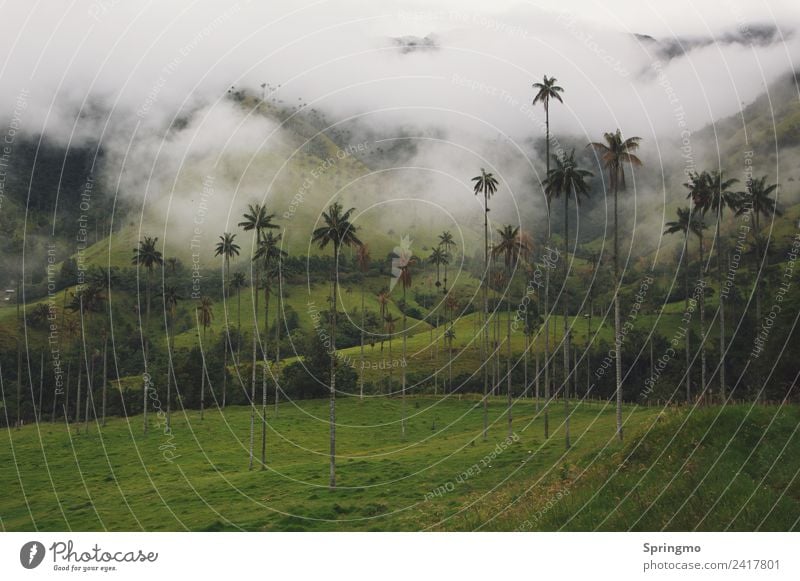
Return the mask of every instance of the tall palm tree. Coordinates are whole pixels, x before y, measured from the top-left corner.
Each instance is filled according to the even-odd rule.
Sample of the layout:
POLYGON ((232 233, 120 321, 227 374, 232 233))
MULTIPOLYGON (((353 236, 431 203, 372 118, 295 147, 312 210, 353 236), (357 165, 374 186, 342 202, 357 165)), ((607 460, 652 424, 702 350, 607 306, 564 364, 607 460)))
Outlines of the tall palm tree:
MULTIPOLYGON (((360 336, 360 355, 361 367, 359 375, 360 395, 360 399, 363 400, 364 394, 364 354, 365 332, 365 280, 361 281, 361 313, 360 336)), ((357 263, 360 271, 364 274, 368 271, 370 262, 370 256, 368 244, 362 244, 357 248, 356 255, 357 263)))
POLYGON ((403 357, 401 368, 401 396, 402 402, 401 433, 405 437, 405 403, 406 381, 406 362, 407 322, 407 312, 408 308, 407 301, 407 289, 411 286, 412 280, 411 267, 415 261, 413 257, 404 257, 400 266, 399 282, 401 283, 403 294, 403 307, 402 311, 403 333, 403 339, 402 343, 403 357))
MULTIPOLYGON (((435 286, 438 289, 442 284, 440 280, 441 266, 446 266, 449 262, 449 256, 446 250, 440 245, 434 247, 428 260, 431 264, 435 265, 437 274, 435 286)), ((434 328, 432 326, 431 331, 431 337, 432 353, 436 359, 435 363, 434 382, 435 395, 437 395, 438 389, 438 339, 434 344, 433 337, 434 328)), ((438 305, 434 305, 436 312, 436 320, 435 325, 438 337, 439 319, 439 310, 438 305)))
MULTIPOLYGON (((666 223, 665 234, 672 234, 679 233, 683 234, 683 244, 682 255, 684 263, 684 278, 685 312, 688 312, 690 295, 689 290, 689 272, 690 262, 688 241, 691 233, 698 235, 702 228, 701 223, 688 207, 677 209, 677 219, 666 223)), ((690 334, 687 329, 685 336, 685 378, 686 400, 688 404, 691 400, 691 367, 690 344, 690 334)))
MULTIPOLYGON (((147 333, 149 329, 151 280, 153 271, 155 267, 163 264, 163 255, 156 247, 158 238, 146 236, 139 242, 139 246, 133 250, 132 264, 146 269, 146 306, 145 329, 142 333, 143 338, 145 373, 147 371, 149 344, 149 338, 147 333)), ((148 431, 147 408, 147 401, 148 397, 147 388, 143 392, 143 429, 146 435, 148 431)))
POLYGON ((232 348, 232 342, 230 336, 230 327, 228 323, 228 302, 231 283, 230 263, 234 257, 239 256, 240 246, 235 243, 236 234, 226 232, 221 235, 215 249, 215 256, 223 256, 223 301, 225 320, 226 339, 224 347, 223 382, 223 402, 222 407, 224 408, 227 378, 227 362, 228 348, 232 348))
POLYGON ((252 244, 251 269, 253 296, 253 339, 251 369, 251 386, 250 403, 251 407, 250 430, 250 444, 249 469, 252 470, 254 457, 255 407, 257 347, 259 339, 258 332, 259 267, 260 261, 255 256, 263 236, 264 231, 279 228, 273 222, 274 214, 269 214, 265 206, 260 204, 249 204, 247 211, 242 215, 243 220, 237 224, 245 231, 252 231, 254 235, 252 244))
MULTIPOLYGON (((544 75, 542 83, 535 83, 531 86, 536 90, 532 105, 541 103, 545 109, 546 132, 546 150, 545 154, 546 168, 546 176, 549 175, 551 158, 550 149, 550 133, 549 110, 551 99, 563 103, 561 95, 565 90, 556 84, 557 78, 544 75)), ((550 268, 545 268, 545 281, 544 304, 545 315, 544 370, 545 392, 544 425, 544 437, 549 438, 549 425, 548 406, 550 390, 550 377, 549 346, 550 336, 549 327, 550 323, 549 318, 550 313, 549 306, 549 282, 550 268)), ((547 241, 549 244, 550 234, 550 201, 545 194, 545 199, 547 218, 547 241)))
MULTIPOLYGON (((499 241, 492 249, 493 255, 502 257, 506 268, 507 294, 510 296, 513 273, 519 259, 524 252, 523 247, 524 242, 520 235, 520 228, 510 225, 506 225, 498 231, 499 241)), ((508 432, 509 438, 512 434, 512 392, 511 369, 512 352, 511 339, 511 302, 507 296, 506 302, 507 306, 507 334, 506 338, 507 350, 507 368, 506 372, 507 386, 507 412, 508 432)))
POLYGON ((600 162, 608 172, 609 184, 614 196, 614 239, 613 250, 614 272, 614 302, 616 401, 616 420, 617 436, 619 440, 623 441, 622 414, 622 367, 621 356, 622 342, 619 295, 620 279, 619 271, 618 222, 618 193, 626 189, 625 176, 625 166, 641 166, 643 162, 633 153, 639 148, 641 137, 624 138, 618 128, 614 133, 608 132, 604 134, 605 143, 595 142, 588 144, 598 156, 600 162))
POLYGON ((484 370, 483 424, 483 440, 486 441, 488 430, 488 364, 486 360, 489 350, 488 305, 488 282, 487 278, 489 271, 489 257, 488 226, 489 200, 497 192, 498 182, 492 173, 488 173, 481 167, 481 173, 470 180, 475 182, 473 190, 476 195, 483 194, 484 204, 484 270, 482 280, 483 302, 484 349, 482 358, 484 370))
POLYGON ((198 323, 202 326, 202 344, 201 351, 202 355, 201 376, 200 418, 204 420, 204 408, 205 382, 207 371, 205 352, 208 349, 206 341, 206 333, 207 329, 211 324, 213 320, 213 301, 209 296, 204 296, 200 298, 196 311, 198 319, 198 323))
POLYGON ((737 193, 730 191, 730 187, 738 183, 737 179, 724 179, 721 171, 713 171, 709 173, 703 172, 699 177, 695 174, 693 178, 701 182, 702 186, 696 189, 697 197, 693 199, 696 208, 700 209, 704 217, 710 209, 716 213, 715 230, 715 235, 717 279, 719 289, 720 353, 719 365, 720 397, 724 403, 726 396, 725 361, 726 353, 725 312, 725 295, 722 291, 722 264, 721 257, 724 252, 723 247, 724 241, 720 232, 724 209, 734 210, 738 208, 740 200, 737 193))
POLYGON ((581 195, 588 197, 590 190, 585 180, 592 176, 591 172, 578 167, 574 157, 574 149, 570 154, 564 153, 560 156, 552 156, 556 166, 551 169, 545 181, 545 192, 550 200, 562 196, 564 201, 564 258, 563 262, 564 278, 564 301, 563 305, 564 319, 564 332, 562 340, 564 345, 564 375, 563 392, 565 407, 565 432, 566 448, 570 447, 569 415, 568 408, 568 390, 570 378, 570 352, 569 348, 570 340, 568 324, 568 305, 567 290, 569 239, 569 197, 573 195, 578 206, 581 195))
POLYGON ((334 259, 331 275, 331 296, 332 300, 330 378, 330 401, 329 405, 330 441, 329 487, 333 489, 336 485, 335 468, 335 407, 336 351, 337 289, 337 274, 340 248, 358 246, 362 244, 355 232, 357 228, 349 221, 356 208, 351 208, 345 211, 339 202, 334 202, 322 216, 324 225, 314 230, 312 234, 312 241, 318 245, 320 249, 325 249, 329 244, 333 246, 334 259))
MULTIPOLYGON (((280 277, 280 261, 288 255, 282 250, 281 245, 282 234, 275 234, 271 232, 266 232, 259 243, 254 259, 261 261, 265 275, 264 281, 265 314, 263 351, 264 371, 263 379, 266 379, 268 361, 267 348, 269 309, 272 285, 275 277, 280 277)), ((262 380, 262 431, 261 454, 261 470, 266 469, 266 418, 267 396, 267 382, 262 380)), ((278 397, 279 387, 276 379, 276 412, 278 397)), ((275 318, 279 319, 280 313, 280 304, 275 318)), ((279 331, 279 320, 276 324, 276 335, 279 331)), ((279 340, 279 333, 276 338, 276 347, 279 340)), ((281 286, 279 281, 279 294, 281 286)), ((280 352, 276 350, 276 356, 280 352)))
POLYGON ((225 232, 223 235, 219 236, 220 241, 216 244, 215 251, 215 256, 222 256, 224 263, 224 271, 223 289, 227 290, 227 283, 230 279, 230 262, 234 257, 239 256, 240 246, 235 243, 236 234, 225 232))
MULTIPOLYGON (((453 236, 448 230, 439 235, 439 241, 438 246, 443 249, 447 257, 449 257, 451 249, 455 244, 453 236)), ((447 284, 447 266, 448 262, 443 262, 444 267, 443 292, 446 295, 448 291, 447 284)))
POLYGON ((176 287, 172 286, 167 286, 162 293, 165 313, 167 318, 166 323, 166 332, 168 359, 169 368, 167 373, 166 424, 168 430, 171 430, 171 401, 172 395, 171 390, 172 380, 174 373, 172 358, 172 351, 170 339, 172 331, 178 303, 183 298, 179 293, 176 287))
POLYGON ((756 247, 755 287, 756 305, 756 318, 759 322, 761 318, 761 294, 760 275, 761 263, 766 260, 760 229, 760 216, 767 218, 774 216, 782 216, 782 212, 777 208, 776 200, 770 197, 778 189, 778 184, 767 184, 767 175, 748 181, 746 191, 740 197, 737 213, 739 215, 749 212, 753 226, 753 234, 756 247))
POLYGON ((444 333, 444 338, 448 348, 448 385, 442 389, 446 393, 452 393, 452 365, 453 341, 456 337, 455 329, 451 321, 444 333))

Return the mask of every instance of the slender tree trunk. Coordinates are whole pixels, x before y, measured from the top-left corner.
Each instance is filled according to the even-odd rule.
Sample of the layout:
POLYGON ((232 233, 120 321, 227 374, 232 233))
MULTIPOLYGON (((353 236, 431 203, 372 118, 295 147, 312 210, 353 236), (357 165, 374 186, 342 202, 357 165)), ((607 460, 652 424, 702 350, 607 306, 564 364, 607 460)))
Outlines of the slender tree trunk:
POLYGON ((565 420, 565 448, 570 449, 570 425, 569 401, 570 365, 570 335, 568 323, 568 294, 567 290, 568 280, 568 272, 569 232, 568 193, 564 192, 564 199, 564 292, 563 296, 564 328, 563 340, 564 346, 564 384, 563 389, 565 420))
POLYGON ((623 441, 622 408, 622 366, 621 362, 622 354, 622 339, 620 330, 621 326, 619 295, 620 286, 619 263, 618 232, 618 187, 617 180, 613 178, 614 200, 614 277, 615 289, 614 293, 615 353, 616 397, 616 420, 617 436, 620 442, 623 441))
POLYGON ((206 368, 206 356, 205 354, 207 349, 206 340, 205 325, 203 322, 203 338, 201 348, 201 383, 200 406, 200 420, 204 420, 204 402, 205 390, 206 368))
MULTIPOLYGON (((513 403, 512 399, 512 382, 511 373, 512 369, 511 365, 512 355, 511 332, 511 304, 510 300, 507 300, 507 373, 507 382, 508 430, 508 436, 511 437, 513 433, 512 426, 512 407, 513 403)), ((511 290, 512 273, 509 268, 508 281, 509 295, 511 290)))
MULTIPOLYGON (((17 380, 16 417, 16 426, 18 429, 21 425, 21 415, 22 393, 22 376, 21 353, 21 342, 19 338, 19 333, 21 333, 21 328, 17 328, 18 335, 16 339, 17 353, 17 380)), ((17 301, 21 300, 20 299, 18 290, 17 295, 17 301)), ((19 306, 17 306, 18 310, 19 306)))
POLYGON ((336 466, 335 462, 336 452, 336 416, 335 412, 336 374, 336 334, 337 312, 337 282, 336 273, 338 264, 339 250, 338 245, 334 245, 334 270, 332 273, 332 292, 331 347, 330 370, 331 379, 330 386, 329 411, 329 443, 330 451, 329 474, 329 489, 336 489, 336 466))
POLYGON ((250 422, 250 441, 249 470, 253 469, 254 455, 255 420, 256 408, 255 400, 256 390, 256 372, 257 356, 258 334, 258 320, 257 322, 258 308, 259 290, 258 286, 259 274, 257 266, 253 266, 254 272, 253 284, 254 308, 253 336, 252 345, 251 393, 250 398, 251 413, 250 422))
MULTIPOLYGON (((587 375, 586 392, 586 397, 589 397, 591 386, 591 358, 590 356, 592 344, 592 329, 593 302, 593 293, 589 298, 589 313, 587 329, 587 338, 585 351, 587 375)), ((594 287, 589 292, 594 293, 594 287)))
POLYGON ((172 356, 172 346, 170 338, 172 327, 171 315, 167 321, 167 349, 169 357, 168 361, 167 377, 166 420, 167 434, 171 434, 171 399, 172 395, 171 390, 174 373, 172 356))
POLYGON ((524 387, 523 392, 523 397, 530 397, 529 388, 530 387, 528 377, 528 366, 529 350, 530 346, 529 341, 529 336, 525 328, 524 339, 523 368, 524 387))
POLYGON ((226 406, 227 386, 227 378, 228 356, 228 347, 230 346, 232 351, 232 347, 229 340, 225 347, 224 351, 223 374, 223 379, 222 402, 222 409, 224 410, 226 406))
POLYGON ((268 272, 266 275, 264 296, 265 298, 265 315, 263 352, 262 357, 263 361, 262 384, 261 450, 261 469, 264 470, 266 466, 266 459, 267 403, 268 398, 267 393, 268 389, 267 378, 269 364, 267 347, 269 308, 271 284, 271 280, 268 272))
POLYGON ((107 355, 108 337, 107 334, 104 338, 103 358, 102 397, 102 419, 101 424, 104 428, 106 425, 107 393, 107 355))
POLYGON ((275 385, 275 396, 274 407, 275 419, 278 415, 278 407, 280 391, 279 379, 280 377, 280 360, 281 362, 280 346, 281 334, 282 299, 281 281, 279 279, 278 286, 278 298, 276 320, 275 353, 276 367, 274 375, 275 385))
POLYGON ((261 470, 266 470, 266 421, 267 399, 267 394, 268 388, 267 377, 268 371, 266 358, 262 370, 262 418, 261 425, 262 429, 261 440, 261 470))
MULTIPOLYGON (((685 298, 684 313, 688 314, 689 310, 690 288, 689 279, 690 281, 690 262, 688 240, 689 242, 689 225, 687 225, 687 229, 685 233, 684 242, 684 248, 683 252, 685 261, 684 268, 684 274, 685 298)), ((687 325, 685 332, 685 383, 686 399, 687 405, 691 403, 691 360, 690 337, 690 326, 687 325)))
POLYGON ((237 356, 236 358, 238 364, 241 360, 240 356, 241 352, 241 341, 242 337, 241 328, 241 288, 237 288, 237 301, 238 305, 237 310, 238 311, 237 316, 238 319, 237 324, 237 356))
POLYGON ((62 405, 65 421, 69 427, 70 416, 69 411, 70 377, 71 379, 71 359, 69 359, 67 367, 67 374, 64 403, 62 405))
MULTIPOLYGON (((438 383, 439 361, 439 317, 439 310, 437 306, 436 313, 436 340, 434 343, 432 340, 433 346, 433 350, 435 357, 434 384, 434 394, 438 396, 438 383)), ((446 393, 446 389, 442 391, 446 393)))
MULTIPOLYGON (((149 337, 150 299, 151 273, 151 269, 148 267, 146 277, 146 310, 144 338, 144 352, 145 374, 148 370, 149 346, 149 337)), ((148 419, 147 415, 148 409, 148 398, 149 382, 145 382, 143 393, 143 432, 146 436, 148 432, 148 419)))
POLYGON ((699 240, 700 246, 700 322, 701 326, 700 339, 701 373, 701 390, 702 398, 707 398, 707 378, 706 373, 707 369, 706 358, 706 336, 705 313, 705 265, 703 237, 702 233, 699 240))
MULTIPOLYGON (((405 399, 406 389, 406 365, 401 365, 401 399, 402 403, 401 426, 401 433, 403 437, 405 437, 406 431, 406 403, 405 399)), ((403 364, 406 360, 406 345, 407 339, 406 335, 407 327, 407 318, 406 313, 407 309, 406 298, 406 288, 404 283, 403 286, 403 327, 402 350, 403 364)))
POLYGON ((364 353, 365 331, 364 333, 365 317, 364 292, 364 285, 362 280, 361 297, 361 307, 360 352, 360 359, 361 367, 359 375, 360 393, 360 398, 363 402, 364 394, 364 353))
MULTIPOLYGON (((544 438, 549 439, 549 403, 551 391, 550 364, 550 321, 549 298, 549 290, 550 268, 546 263, 545 276, 545 298, 544 296, 545 318, 544 369, 545 394, 544 408, 543 412, 544 420, 544 438)), ((545 100, 546 126, 546 176, 549 176, 550 166, 550 142, 549 119, 549 106, 545 100)), ((551 235, 550 228, 550 203, 546 195, 547 231, 547 241, 546 246, 549 245, 551 235)))
POLYGON ((540 404, 539 400, 540 396, 540 372, 539 355, 538 350, 535 353, 535 373, 536 371, 535 380, 535 410, 538 415, 540 408, 540 404))
POLYGON ((77 387, 75 409, 76 407, 75 416, 75 421, 76 433, 80 434, 80 429, 81 417, 80 413, 81 399, 81 387, 82 379, 83 361, 78 366, 78 370, 77 387))
POLYGON ((41 423, 43 403, 43 395, 44 373, 44 350, 40 354, 40 381, 38 403, 37 410, 35 410, 35 417, 37 424, 41 423))
POLYGON ((725 362, 726 356, 725 317, 725 310, 724 306, 725 300, 722 283, 722 272, 721 257, 723 250, 722 246, 723 242, 720 229, 720 224, 722 217, 722 199, 718 205, 718 212, 716 228, 717 244, 717 269, 719 296, 720 339, 719 337, 720 352, 719 367, 720 395, 721 401, 724 405, 726 394, 725 362))
POLYGON ((84 419, 84 433, 89 434, 89 419, 90 401, 93 401, 93 392, 94 370, 94 357, 91 358, 90 370, 87 376, 87 384, 84 419))
POLYGON ((484 337, 484 357, 482 357, 483 362, 484 380, 483 409, 483 441, 486 441, 488 436, 488 381, 489 365, 488 361, 489 353, 489 333, 488 310, 488 278, 489 274, 488 255, 488 195, 484 191, 484 264, 483 291, 483 299, 484 327, 483 331, 484 337))

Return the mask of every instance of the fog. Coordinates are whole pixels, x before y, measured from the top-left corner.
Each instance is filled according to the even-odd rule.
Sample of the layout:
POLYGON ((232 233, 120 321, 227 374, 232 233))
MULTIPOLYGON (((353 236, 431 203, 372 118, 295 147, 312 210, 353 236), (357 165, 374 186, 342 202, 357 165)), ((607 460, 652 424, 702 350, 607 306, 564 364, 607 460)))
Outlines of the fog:
MULTIPOLYGON (((670 201, 662 175, 682 181, 681 143, 694 132, 738 112, 777 79, 793 70, 800 54, 800 11, 790 2, 677 3, 644 5, 640 2, 550 2, 411 2, 174 2, 144 5, 113 0, 79 1, 67 6, 16 1, 3 10, 7 33, 0 41, 5 58, 0 69, 0 109, 9 118, 21 93, 27 99, 20 130, 64 147, 100 146, 105 154, 97 170, 105 186, 142 208, 147 229, 177 238, 190 236, 204 177, 213 176, 214 192, 203 211, 206 246, 223 230, 232 230, 245 203, 266 200, 280 215, 298 188, 298 173, 287 160, 303 142, 286 126, 228 98, 231 86, 284 108, 316 109, 355 143, 367 143, 380 174, 371 175, 365 164, 359 183, 342 185, 344 198, 364 202, 367 191, 376 201, 420 197, 453 223, 468 223, 480 216, 480 203, 470 194, 469 178, 485 166, 502 178, 494 218, 520 222, 543 212, 534 202, 543 166, 544 109, 532 106, 532 83, 551 74, 565 90, 564 102, 551 105, 551 130, 568 146, 601 140, 603 132, 617 129, 643 138, 641 155, 652 173, 638 181, 637 196, 670 201)), ((314 213, 338 194, 332 182, 315 183, 314 213)), ((698 165, 716 156, 714 139, 691 141, 698 165)), ((375 225, 396 215, 389 210, 363 216, 375 225)), ((419 203, 415 211, 429 213, 431 206, 419 203)))

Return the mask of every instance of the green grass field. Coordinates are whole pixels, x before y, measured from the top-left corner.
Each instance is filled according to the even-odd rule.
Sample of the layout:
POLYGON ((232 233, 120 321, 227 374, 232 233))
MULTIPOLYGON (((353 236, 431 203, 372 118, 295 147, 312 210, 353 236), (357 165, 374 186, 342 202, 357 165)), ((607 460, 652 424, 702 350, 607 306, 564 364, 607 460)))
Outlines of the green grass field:
MULTIPOLYGON (((791 530, 800 511, 800 488, 795 484, 800 448, 795 432, 800 421, 799 409, 737 406, 693 411, 626 407, 626 443, 621 445, 615 441, 613 408, 597 401, 574 406, 571 421, 573 448, 565 455, 562 401, 551 404, 551 437, 544 442, 542 420, 532 400, 517 401, 514 407, 514 442, 504 447, 507 431, 504 401, 491 401, 488 441, 481 440, 482 412, 476 399, 407 398, 407 437, 401 437, 402 407, 399 399, 338 399, 338 490, 327 490, 327 400, 286 403, 268 411, 267 470, 248 471, 249 408, 210 409, 202 422, 197 411, 174 414, 174 436, 165 435, 154 415, 150 435, 142 436, 142 418, 112 419, 104 430, 92 423, 89 435, 48 423, 7 430, 0 455, 0 524, 3 530, 375 530, 570 529, 685 528, 719 529, 738 512, 733 528, 753 528, 766 517, 766 528, 791 530)), ((260 426, 256 423, 256 456, 260 455, 260 426)))

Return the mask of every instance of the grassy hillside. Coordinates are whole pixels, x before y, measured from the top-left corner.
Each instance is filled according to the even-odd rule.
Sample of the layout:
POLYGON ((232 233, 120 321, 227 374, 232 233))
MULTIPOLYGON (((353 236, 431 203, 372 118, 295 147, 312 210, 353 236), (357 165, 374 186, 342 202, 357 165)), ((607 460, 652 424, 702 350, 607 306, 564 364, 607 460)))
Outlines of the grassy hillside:
POLYGON ((492 401, 488 442, 480 439, 481 414, 474 400, 409 398, 408 437, 400 437, 400 400, 339 399, 339 490, 327 491, 327 432, 325 400, 283 405, 268 412, 268 471, 248 471, 249 409, 212 410, 201 423, 196 412, 175 415, 173 438, 155 429, 147 438, 140 434, 141 417, 113 421, 103 430, 92 424, 89 435, 70 433, 64 425, 29 426, 7 432, 0 460, 7 469, 0 472, 0 523, 4 530, 394 530, 498 528, 575 529, 722 529, 730 524, 735 529, 791 529, 800 510, 800 496, 794 483, 800 450, 795 432, 800 419, 798 408, 709 408, 690 412, 626 407, 628 442, 621 449, 613 437, 613 409, 601 403, 585 403, 573 408, 572 427, 573 449, 564 455, 561 403, 552 404, 552 438, 542 441, 542 421, 531 400, 517 401, 513 412, 516 441, 504 446, 507 433, 502 401, 492 401))

